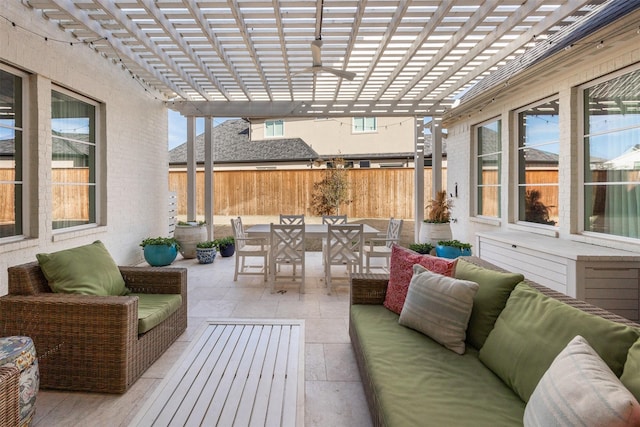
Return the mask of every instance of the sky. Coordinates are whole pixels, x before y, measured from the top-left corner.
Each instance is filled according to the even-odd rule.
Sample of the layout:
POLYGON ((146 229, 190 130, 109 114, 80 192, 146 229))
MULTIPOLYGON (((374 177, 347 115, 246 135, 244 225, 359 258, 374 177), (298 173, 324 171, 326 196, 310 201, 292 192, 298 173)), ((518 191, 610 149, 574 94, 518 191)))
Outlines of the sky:
MULTIPOLYGON (((187 136, 187 119, 177 112, 172 110, 168 110, 168 149, 170 150, 186 142, 187 136)), ((196 136, 204 132, 204 118, 196 118, 196 136)), ((214 127, 229 119, 227 118, 214 118, 214 127)))

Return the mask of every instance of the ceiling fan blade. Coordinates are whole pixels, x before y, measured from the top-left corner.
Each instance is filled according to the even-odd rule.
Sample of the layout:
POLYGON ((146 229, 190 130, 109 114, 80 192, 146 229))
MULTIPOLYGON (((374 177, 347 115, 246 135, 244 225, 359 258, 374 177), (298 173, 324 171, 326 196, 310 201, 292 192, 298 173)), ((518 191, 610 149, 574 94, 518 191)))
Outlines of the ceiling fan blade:
POLYGON ((320 67, 321 70, 327 72, 331 73, 341 78, 347 79, 348 80, 352 80, 356 77, 356 73, 346 71, 328 67, 320 67))
POLYGON ((311 44, 312 61, 313 66, 321 66, 321 52, 322 40, 314 40, 311 44))

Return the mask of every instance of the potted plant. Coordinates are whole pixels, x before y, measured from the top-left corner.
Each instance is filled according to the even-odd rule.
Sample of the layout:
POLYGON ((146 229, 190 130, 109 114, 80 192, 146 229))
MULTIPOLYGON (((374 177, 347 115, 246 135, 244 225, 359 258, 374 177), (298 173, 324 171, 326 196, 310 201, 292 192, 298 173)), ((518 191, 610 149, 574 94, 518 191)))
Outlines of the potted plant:
POLYGON ((409 245, 409 249, 421 254, 431 254, 434 248, 434 246, 430 243, 413 243, 409 245))
POLYGON ((216 241, 204 241, 196 244, 196 257, 200 264, 209 264, 213 262, 216 256, 216 252, 218 248, 216 241))
POLYGON ((174 231, 174 237, 179 243, 179 250, 182 256, 188 259, 196 257, 196 247, 197 243, 206 240, 208 235, 205 221, 195 222, 197 221, 189 221, 185 222, 181 221, 178 222, 174 231))
POLYGON ((431 200, 427 206, 428 211, 427 216, 421 225, 419 241, 422 243, 430 243, 435 246, 439 240, 449 240, 453 237, 450 226, 451 216, 451 208, 454 206, 452 200, 448 198, 445 189, 437 193, 435 199, 431 200))
POLYGON ((468 243, 464 243, 457 240, 442 240, 444 241, 439 241, 436 247, 436 255, 445 258, 454 259, 460 256, 471 256, 471 249, 472 245, 468 243))
POLYGON ((157 237, 155 238, 145 238, 140 244, 143 250, 145 260, 152 266, 163 266, 170 265, 175 259, 178 253, 179 243, 175 238, 161 237, 157 237))
POLYGON ((229 257, 234 255, 235 251, 235 239, 231 235, 227 237, 220 238, 214 240, 219 250, 222 257, 229 257))

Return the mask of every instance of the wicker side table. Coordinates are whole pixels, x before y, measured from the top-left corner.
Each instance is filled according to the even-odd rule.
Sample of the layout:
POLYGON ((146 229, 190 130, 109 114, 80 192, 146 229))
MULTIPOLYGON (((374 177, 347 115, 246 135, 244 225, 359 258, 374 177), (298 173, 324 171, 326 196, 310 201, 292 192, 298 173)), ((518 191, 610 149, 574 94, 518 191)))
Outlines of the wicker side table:
POLYGON ((23 336, 0 337, 0 426, 27 426, 31 424, 36 409, 36 398, 39 386, 39 371, 35 348, 31 338, 23 336))

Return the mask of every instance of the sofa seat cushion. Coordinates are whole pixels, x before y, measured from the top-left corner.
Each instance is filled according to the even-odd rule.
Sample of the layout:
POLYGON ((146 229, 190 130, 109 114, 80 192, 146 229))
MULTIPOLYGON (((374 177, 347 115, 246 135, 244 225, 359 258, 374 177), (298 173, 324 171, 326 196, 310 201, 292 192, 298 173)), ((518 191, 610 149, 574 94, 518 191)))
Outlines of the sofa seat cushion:
POLYGON ((467 330, 467 342, 477 349, 482 348, 499 315, 504 308, 509 297, 515 286, 525 278, 522 274, 502 272, 480 267, 462 259, 458 259, 456 265, 453 277, 464 280, 470 280, 478 283, 479 288, 474 298, 472 311, 467 330))
POLYGON ((53 292, 103 296, 118 296, 127 295, 129 291, 125 286, 124 280, 117 265, 101 241, 98 240, 90 244, 51 253, 38 253, 36 257, 50 287, 53 292))
POLYGON ((582 311, 543 294, 524 283, 520 283, 514 289, 488 338, 479 353, 480 360, 484 363, 501 378, 527 403, 536 386, 555 358, 577 334, 583 336, 606 363, 618 378, 622 373, 628 350, 638 338, 638 332, 633 328, 582 311))
POLYGON ((144 333, 150 330, 162 322, 177 310, 182 305, 182 299, 181 295, 173 294, 140 294, 134 293, 130 296, 138 296, 138 334, 144 333))
POLYGON ((627 389, 629 389, 638 401, 640 401, 640 339, 638 339, 629 350, 622 374, 620 379, 627 389))
POLYGON ((371 380, 375 394, 384 415, 386 425, 401 426, 415 426, 427 424, 437 426, 462 425, 475 426, 509 426, 522 425, 525 404, 498 378, 478 360, 478 351, 469 347, 464 355, 458 355, 423 334, 398 324, 398 315, 379 305, 352 305, 351 310, 351 323, 362 350, 365 367, 371 380))

